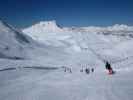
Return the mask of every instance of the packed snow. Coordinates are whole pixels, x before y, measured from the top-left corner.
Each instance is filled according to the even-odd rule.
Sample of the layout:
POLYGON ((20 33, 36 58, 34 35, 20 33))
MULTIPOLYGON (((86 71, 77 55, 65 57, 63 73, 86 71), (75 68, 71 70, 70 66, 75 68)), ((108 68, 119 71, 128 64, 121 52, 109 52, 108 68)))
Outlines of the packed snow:
POLYGON ((88 27, 62 27, 56 24, 56 21, 43 21, 22 30, 17 29, 10 25, 0 20, 0 81, 0 100, 100 100, 133 100, 133 86, 132 88, 133 81, 132 77, 133 73, 133 55, 132 51, 133 49, 132 45, 133 39, 133 27, 125 25, 119 25, 117 24, 113 26, 103 27, 96 27, 92 26, 88 27), (105 61, 109 62, 116 73, 110 76, 105 69, 105 61), (94 71, 90 71, 88 75, 85 71, 85 68, 94 69, 94 71))

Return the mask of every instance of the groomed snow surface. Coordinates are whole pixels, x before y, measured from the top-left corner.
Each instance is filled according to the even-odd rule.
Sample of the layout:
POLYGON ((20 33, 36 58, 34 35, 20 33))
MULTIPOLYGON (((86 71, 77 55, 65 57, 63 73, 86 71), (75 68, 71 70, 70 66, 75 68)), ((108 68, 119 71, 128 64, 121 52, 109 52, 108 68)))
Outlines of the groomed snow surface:
POLYGON ((132 26, 122 25, 115 25, 111 27, 103 27, 105 28, 97 27, 86 27, 76 28, 78 27, 67 28, 59 27, 55 21, 41 22, 29 28, 23 30, 23 32, 16 29, 2 21, 0 21, 0 78, 0 100, 132 100, 133 98, 133 77, 133 55, 132 51, 133 49, 132 45, 133 41, 132 38, 133 30, 132 26), (114 69, 115 73, 114 75, 108 75, 107 71, 105 70, 105 66, 104 62, 105 60, 109 61, 114 69), (85 68, 94 68, 94 72, 91 72, 88 74, 85 73, 85 68), (83 69, 83 72, 80 71, 83 69))

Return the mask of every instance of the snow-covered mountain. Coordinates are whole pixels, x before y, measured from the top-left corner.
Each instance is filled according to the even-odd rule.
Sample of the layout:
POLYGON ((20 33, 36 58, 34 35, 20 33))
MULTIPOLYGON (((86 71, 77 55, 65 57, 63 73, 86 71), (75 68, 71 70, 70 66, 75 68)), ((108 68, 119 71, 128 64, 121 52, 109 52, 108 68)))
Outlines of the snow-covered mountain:
POLYGON ((18 59, 21 58, 19 59, 23 58, 22 59, 26 57, 27 56, 27 52, 26 52, 29 48, 33 46, 34 42, 30 37, 24 34, 18 30, 14 28, 10 25, 3 21, 0 21, 0 58, 18 59))
POLYGON ((131 26, 123 25, 119 25, 117 24, 113 26, 103 27, 97 27, 93 26, 85 27, 60 27, 57 23, 56 25, 56 21, 42 21, 44 22, 40 22, 28 28, 24 29, 23 28, 23 32, 27 34, 33 38, 34 39, 38 41, 47 44, 45 45, 49 45, 59 47, 63 46, 71 51, 72 50, 77 51, 81 51, 81 49, 86 48, 88 48, 88 42, 92 44, 93 45, 97 46, 99 43, 103 45, 107 48, 110 46, 112 46, 121 42, 124 41, 130 40, 133 36, 133 27, 131 26), (89 38, 87 39, 85 41, 85 38, 89 38), (108 47, 105 46, 109 45, 108 47))
POLYGON ((132 42, 133 36, 132 38, 133 32, 133 26, 121 25, 115 24, 117 25, 105 27, 97 27, 93 26, 85 27, 59 27, 55 22, 51 21, 41 22, 23 30, 24 33, 29 35, 30 36, 34 39, 48 46, 60 48, 60 50, 67 52, 73 55, 73 54, 80 55, 87 54, 83 56, 85 57, 84 58, 88 57, 95 55, 94 59, 107 60, 111 62, 113 62, 123 58, 124 56, 125 58, 133 55, 131 52, 133 48, 129 48, 132 42), (121 50, 120 46, 126 47, 128 49, 122 50, 121 50), (40 23, 45 23, 45 25, 40 27, 37 25, 40 25, 40 23), (48 22, 52 24, 49 26, 48 22), (130 54, 126 52, 130 51, 130 54), (87 53, 89 52, 93 53, 91 54, 87 53), (47 30, 47 27, 49 31, 45 31, 47 30), (54 29, 53 31, 53 27, 54 25, 54 29))
POLYGON ((56 21, 45 21, 47 22, 42 21, 28 28, 23 30, 25 32, 30 34, 31 33, 36 33, 40 34, 44 32, 50 33, 57 32, 55 33, 59 32, 62 32, 62 28, 58 25, 57 26, 56 21))
POLYGON ((0 60, 17 60, 21 61, 22 60, 36 60, 32 62, 35 63, 44 63, 45 61, 45 64, 53 61, 53 63, 57 63, 61 59, 65 59, 66 55, 66 54, 63 50, 64 48, 55 47, 47 45, 40 43, 39 43, 31 38, 31 37, 25 34, 19 30, 10 25, 5 22, 1 20, 0 23, 0 60))
POLYGON ((71 39, 72 37, 69 33, 69 32, 64 31, 63 27, 62 29, 59 25, 57 25, 55 21, 48 21, 46 22, 40 22, 28 28, 23 30, 23 32, 27 34, 33 38, 34 39, 38 41, 46 44, 47 45, 58 47, 64 47, 62 48, 66 47, 75 48, 76 50, 76 45, 73 46, 75 47, 71 47, 68 45, 75 44, 75 41, 71 39))
POLYGON ((68 31, 66 32, 70 31, 68 32, 73 31, 73 32, 77 31, 80 32, 78 31, 83 32, 95 32, 95 33, 99 32, 103 32, 110 31, 108 32, 112 31, 115 32, 126 31, 130 32, 133 31, 133 26, 130 26, 122 24, 116 24, 112 26, 102 27, 95 26, 81 27, 62 27, 56 23, 55 19, 54 21, 42 21, 31 26, 22 30, 27 33, 33 33, 31 34, 36 33, 41 33, 45 32, 46 33, 54 33, 52 32, 57 33, 64 32, 68 31))

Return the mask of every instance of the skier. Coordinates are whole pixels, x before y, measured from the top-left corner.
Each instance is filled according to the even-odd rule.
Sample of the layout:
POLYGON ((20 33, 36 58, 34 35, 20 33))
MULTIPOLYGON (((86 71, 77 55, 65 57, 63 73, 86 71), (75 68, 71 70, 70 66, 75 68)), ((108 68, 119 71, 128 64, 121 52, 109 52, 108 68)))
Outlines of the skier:
POLYGON ((109 73, 109 74, 113 74, 113 71, 111 66, 108 61, 106 61, 106 65, 105 66, 109 73))
POLYGON ((85 69, 86 74, 89 74, 90 73, 90 69, 88 68, 85 69))
POLYGON ((67 67, 64 66, 64 72, 67 72, 67 67))
POLYGON ((91 72, 94 72, 94 68, 91 68, 91 72))
POLYGON ((80 68, 80 72, 83 72, 83 65, 81 70, 80 68))
POLYGON ((72 68, 69 68, 69 73, 72 73, 72 68))

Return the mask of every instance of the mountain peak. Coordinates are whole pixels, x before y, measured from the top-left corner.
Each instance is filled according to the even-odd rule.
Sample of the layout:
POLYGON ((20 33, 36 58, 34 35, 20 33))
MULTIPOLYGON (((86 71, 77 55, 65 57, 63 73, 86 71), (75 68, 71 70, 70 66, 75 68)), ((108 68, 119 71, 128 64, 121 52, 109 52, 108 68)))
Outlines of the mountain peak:
POLYGON ((55 20, 51 20, 53 21, 41 21, 38 23, 34 25, 37 25, 44 28, 44 27, 49 28, 47 27, 56 28, 61 28, 60 25, 57 24, 55 20))
POLYGON ((48 25, 57 26, 56 21, 54 20, 50 21, 40 21, 39 24, 42 25, 48 25))
POLYGON ((113 31, 132 31, 133 29, 133 27, 131 26, 130 26, 123 24, 115 24, 115 25, 107 27, 108 30, 113 31))
POLYGON ((61 32, 62 32, 62 28, 58 25, 57 24, 55 20, 51 20, 53 21, 42 21, 36 24, 35 24, 28 28, 23 30, 25 33, 29 33, 33 32, 41 34, 44 33, 49 33, 58 32, 56 33, 61 32))

